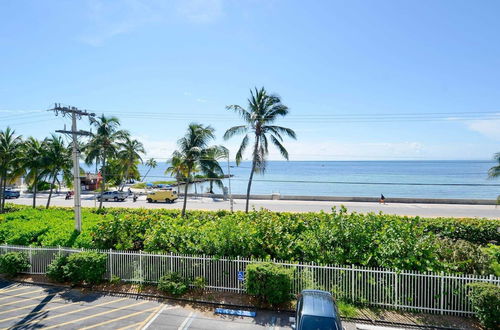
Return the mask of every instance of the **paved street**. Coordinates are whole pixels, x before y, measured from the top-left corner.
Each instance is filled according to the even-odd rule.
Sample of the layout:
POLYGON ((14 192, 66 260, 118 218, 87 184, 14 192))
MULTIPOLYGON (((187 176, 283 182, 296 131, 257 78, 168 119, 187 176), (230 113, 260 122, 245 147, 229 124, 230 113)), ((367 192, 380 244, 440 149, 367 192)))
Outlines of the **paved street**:
MULTIPOLYGON (((223 316, 215 314, 213 306, 187 307, 176 304, 175 302, 120 295, 107 295, 96 293, 84 293, 79 290, 66 288, 23 284, 15 283, 1 280, 0 285, 0 329, 34 329, 38 328, 51 329, 55 328, 62 329, 169 329, 177 330, 198 329, 212 330, 227 329, 249 330, 258 329, 278 330, 291 329, 290 317, 293 314, 267 311, 257 311, 256 317, 223 316)), ((351 323, 344 323, 347 330, 356 329, 356 325, 351 323)))
MULTIPOLYGON (((420 204, 390 203, 383 205, 377 203, 367 202, 338 202, 304 201, 262 200, 251 200, 251 207, 257 209, 264 208, 274 211, 307 212, 311 211, 316 212, 323 210, 329 212, 333 206, 339 207, 344 204, 349 211, 362 212, 360 213, 373 212, 381 212, 389 214, 429 217, 460 217, 491 218, 500 219, 500 208, 490 205, 467 205, 445 204, 420 204)), ((182 207, 182 200, 177 200, 177 202, 172 204, 160 203, 147 203, 144 196, 140 196, 135 204, 130 197, 125 202, 105 202, 105 207, 134 207, 155 208, 178 209, 182 207)), ((188 198, 188 209, 211 210, 230 209, 230 203, 221 199, 203 198, 188 198)), ((53 197, 51 204, 58 206, 73 206, 73 200, 65 200, 63 195, 53 197)), ((82 206, 87 207, 93 207, 98 204, 91 195, 82 195, 82 206)), ((27 195, 16 199, 9 200, 8 202, 19 204, 32 205, 31 197, 27 195)), ((245 204, 245 200, 234 200, 234 210, 244 210, 245 204)), ((47 201, 47 195, 41 195, 37 200, 37 205, 45 205, 47 201)))

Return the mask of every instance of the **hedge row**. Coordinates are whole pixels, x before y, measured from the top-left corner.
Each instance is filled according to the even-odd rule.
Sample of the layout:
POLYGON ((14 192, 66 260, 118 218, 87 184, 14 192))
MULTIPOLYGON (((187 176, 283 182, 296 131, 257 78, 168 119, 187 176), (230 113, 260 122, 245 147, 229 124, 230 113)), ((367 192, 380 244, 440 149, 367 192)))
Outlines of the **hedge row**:
POLYGON ((62 208, 46 210, 24 208, 0 216, 0 242, 9 244, 123 249, 154 251, 168 251, 176 253, 252 257, 334 264, 352 264, 384 267, 405 270, 461 272, 472 273, 494 273, 495 262, 498 271, 499 253, 494 247, 487 248, 487 243, 500 241, 500 220, 472 219, 427 219, 379 214, 367 214, 349 213, 343 208, 329 213, 282 213, 263 211, 244 213, 192 211, 183 219, 176 210, 108 209, 99 212, 89 209, 83 210, 83 232, 79 235, 73 231, 73 216, 71 210, 62 208))

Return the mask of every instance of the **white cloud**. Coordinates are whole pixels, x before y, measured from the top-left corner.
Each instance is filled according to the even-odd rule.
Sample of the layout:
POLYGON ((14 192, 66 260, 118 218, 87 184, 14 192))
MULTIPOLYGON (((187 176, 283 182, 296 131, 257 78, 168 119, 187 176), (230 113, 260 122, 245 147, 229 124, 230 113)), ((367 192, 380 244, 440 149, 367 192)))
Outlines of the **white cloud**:
POLYGON ((499 119, 483 120, 477 120, 471 121, 466 123, 467 127, 471 130, 479 133, 485 136, 496 140, 500 140, 500 117, 499 119))

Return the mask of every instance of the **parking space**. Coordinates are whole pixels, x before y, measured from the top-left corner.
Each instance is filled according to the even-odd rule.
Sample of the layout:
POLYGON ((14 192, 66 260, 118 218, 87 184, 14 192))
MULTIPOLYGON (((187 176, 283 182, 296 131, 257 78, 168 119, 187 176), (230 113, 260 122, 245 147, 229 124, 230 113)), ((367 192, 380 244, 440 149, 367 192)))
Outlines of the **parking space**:
POLYGON ((155 300, 116 295, 107 295, 96 293, 86 293, 79 290, 66 288, 23 284, 0 281, 0 329, 30 329, 37 328, 52 329, 56 328, 63 329, 173 329, 181 330, 194 329, 274 329, 290 329, 289 314, 282 314, 273 312, 259 311, 255 318, 221 315, 214 314, 214 308, 210 306, 191 307, 178 305, 171 301, 155 300))

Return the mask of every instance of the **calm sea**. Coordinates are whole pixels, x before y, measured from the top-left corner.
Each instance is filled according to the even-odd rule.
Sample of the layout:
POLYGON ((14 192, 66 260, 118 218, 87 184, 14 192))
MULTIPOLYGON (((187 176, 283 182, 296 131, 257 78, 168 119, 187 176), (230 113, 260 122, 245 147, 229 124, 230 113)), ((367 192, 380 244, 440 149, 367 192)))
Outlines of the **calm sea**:
MULTIPOLYGON (((361 196, 379 197, 381 193, 388 197, 454 198, 462 198, 495 199, 500 193, 500 180, 492 180, 487 178, 487 170, 496 164, 491 161, 289 161, 269 161, 265 175, 255 174, 252 186, 252 193, 257 194, 279 193, 283 195, 361 196)), ((244 162, 238 167, 232 162, 229 169, 234 176, 231 180, 232 193, 241 194, 245 193, 251 166, 251 162, 244 162)), ((150 182, 158 180, 171 180, 164 173, 167 165, 160 162, 158 167, 151 170, 146 180, 150 182)), ((205 192, 209 186, 205 184, 197 184, 197 192, 205 192)), ((141 166, 140 170, 143 174, 147 171, 147 167, 141 166)), ((224 169, 227 174, 227 163, 222 163, 224 169)), ((224 185, 228 185, 228 180, 224 180, 224 185)), ((217 187, 214 192, 221 192, 217 187)))

